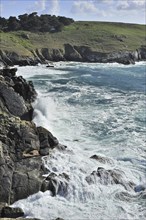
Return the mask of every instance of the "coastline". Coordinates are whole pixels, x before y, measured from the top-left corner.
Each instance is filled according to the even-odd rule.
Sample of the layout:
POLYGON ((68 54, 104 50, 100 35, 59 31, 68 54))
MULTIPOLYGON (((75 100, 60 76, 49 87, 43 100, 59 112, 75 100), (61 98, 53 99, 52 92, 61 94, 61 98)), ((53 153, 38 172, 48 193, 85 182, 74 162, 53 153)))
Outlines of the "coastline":
MULTIPOLYGON (((50 182, 51 180, 51 183, 49 185, 49 190, 51 190, 53 195, 55 196, 57 192, 55 182, 56 182, 58 178, 57 175, 51 174, 44 180, 47 181, 46 180, 50 182)), ((59 180, 61 179, 64 181, 60 182, 60 185, 64 184, 65 188, 64 189, 65 191, 68 183, 68 178, 69 176, 63 174, 59 175, 59 180)), ((94 155, 90 158, 97 160, 101 160, 103 161, 107 159, 108 162, 108 158, 100 158, 99 156, 95 155, 94 155)), ((129 185, 130 181, 129 184, 127 181, 126 186, 131 187, 131 190, 133 190, 135 186, 135 184, 132 184, 132 186, 129 185)), ((33 158, 33 162, 36 161, 37 157, 38 156, 31 155, 31 161, 33 158)), ((46 185, 46 182, 43 185, 42 190, 47 190, 48 185, 46 185)), ((7 81, 8 81, 8 77, 7 79, 8 76, 10 81, 10 77, 11 79, 9 72, 7 73, 7 77, 4 77, 6 80, 7 81)), ((102 175, 100 174, 101 170, 98 170, 96 174, 97 176, 102 175)), ((43 134, 45 134, 46 132, 46 130, 41 128, 41 131, 43 130, 43 134)), ((107 171, 105 169, 101 169, 103 170, 101 171, 106 173, 107 171)), ((88 179, 90 184, 90 182, 90 176, 86 178, 88 179)), ((9 121, 4 119, 6 123, 9 123, 9 121)), ((116 176, 117 175, 116 170, 115 171, 114 175, 116 176)), ((41 138, 43 139, 44 135, 43 137, 39 138, 41 144, 41 138)), ((15 118, 14 116, 13 124, 15 122, 15 118)), ((120 181, 118 177, 118 180, 114 181, 116 182, 120 181)), ((28 121, 28 125, 32 123, 28 121)), ((111 170, 110 169, 109 172, 109 176, 111 172, 111 170)), ((29 163, 29 167, 30 166, 33 164, 29 163)), ((13 85, 12 83, 13 79, 11 82, 11 86, 13 85)), ((27 123, 22 120, 24 124, 27 123)), ((55 147, 59 147, 61 145, 58 145, 55 147)), ((18 125, 20 123, 17 123, 17 127, 18 125)), ((29 158, 27 158, 28 160, 26 161, 29 161, 29 158)), ((118 183, 121 184, 121 183, 123 180, 122 181, 118 183)), ((123 65, 123 67, 127 67, 125 66, 123 65)), ((19 74, 18 78, 19 80, 19 76, 20 76, 19 74)), ((25 155, 23 156, 27 156, 29 155, 25 155)), ((3 114, 4 113, 0 114, 3 115, 3 114)), ((27 120, 30 121, 30 120, 31 119, 27 120)), ((121 177, 122 179, 124 178, 122 177, 121 177)), ((116 63, 115 66, 117 65, 116 63)), ((17 128, 16 131, 17 133, 17 128)), ((39 133, 41 133, 42 135, 42 132, 39 133)), ((92 173, 91 176, 92 178, 92 173)), ((28 67, 29 69, 29 66, 28 67)), ((2 77, 1 78, 2 80, 2 77)), ((62 152, 62 149, 61 150, 62 152)), ((22 168, 23 170, 23 167, 22 168)))
POLYGON ((69 44, 65 44, 67 45, 64 45, 64 51, 59 49, 54 49, 52 50, 48 48, 36 49, 36 51, 32 51, 32 52, 31 56, 22 56, 18 54, 15 52, 9 52, 4 50, 0 50, 0 66, 12 66, 17 65, 22 66, 33 65, 35 66, 39 64, 49 64, 49 62, 68 61, 84 62, 95 63, 117 63, 127 65, 131 64, 135 64, 135 62, 144 61, 146 61, 146 47, 144 46, 140 46, 142 47, 134 51, 126 51, 128 50, 108 53, 103 53, 96 51, 91 50, 89 47, 83 46, 73 46, 69 44))
POLYGON ((54 196, 62 189, 62 185, 67 188, 68 178, 65 174, 55 175, 51 173, 47 176, 43 176, 49 172, 43 163, 42 158, 43 156, 47 156, 53 148, 65 149, 65 146, 61 145, 55 137, 46 129, 42 127, 37 127, 33 121, 32 123, 33 111, 32 102, 36 99, 37 95, 32 83, 33 82, 27 81, 21 76, 16 76, 17 68, 5 68, 0 70, 0 117, 1 121, 0 130, 0 187, 1 185, 0 194, 0 218, 15 218, 24 216, 24 213, 22 209, 9 207, 14 202, 27 197, 40 191, 45 192, 46 190, 50 190, 54 196), (57 188, 59 184, 61 188, 57 188), (57 182, 57 185, 53 184, 57 182))
MULTIPOLYGON (((49 81, 51 75, 51 79, 53 77, 55 79, 56 78, 56 74, 58 76, 58 73, 60 72, 61 73, 61 68, 63 68, 65 70, 64 67, 63 62, 61 62, 62 66, 61 68, 60 67, 57 74, 57 68, 54 69, 47 69, 47 68, 45 68, 45 65, 42 66, 42 72, 41 72, 41 65, 38 66, 38 67, 30 67, 28 66, 25 71, 23 72, 24 69, 25 69, 25 67, 21 69, 21 67, 20 67, 19 75, 21 72, 23 72, 23 76, 25 76, 25 73, 26 73, 26 77, 28 79, 30 78, 34 80, 34 83, 38 79, 37 74, 40 75, 40 77, 39 80, 44 79, 46 83, 46 81, 49 81), (36 72, 33 73, 33 69, 35 69, 36 68, 36 72), (29 70, 29 78, 27 74, 29 70), (33 74, 36 76, 33 76, 33 74), (49 77, 47 78, 47 76, 49 77)), ((52 114, 52 113, 55 113, 54 109, 55 110, 51 104, 50 99, 42 99, 43 101, 42 103, 40 102, 40 106, 42 106, 43 103, 49 103, 48 110, 51 116, 51 118, 48 117, 45 118, 49 120, 46 120, 46 123, 49 122, 49 128, 51 128, 51 131, 56 135, 56 137, 59 137, 59 140, 61 140, 62 143, 66 143, 70 150, 70 143, 68 141, 65 141, 62 138, 60 134, 60 132, 56 131, 56 129, 52 130, 51 123, 54 119, 57 119, 56 117, 54 117, 55 115, 52 114)), ((50 163, 50 166, 49 167, 51 169, 51 167, 56 167, 58 171, 58 168, 60 164, 61 173, 63 169, 71 178, 69 183, 69 190, 71 186, 72 181, 72 175, 74 175, 74 172, 68 172, 68 165, 72 165, 68 163, 66 163, 66 166, 64 166, 64 163, 60 163, 62 159, 61 158, 60 154, 58 155, 58 152, 57 152, 56 157, 55 157, 55 152, 52 153, 52 157, 54 157, 54 160, 48 161, 48 163, 50 163), (54 162, 56 161, 55 165, 54 165, 54 162), (55 160, 55 158, 58 160, 55 160)), ((30 201, 30 206, 32 202, 32 208, 34 204, 36 204, 38 201, 39 200, 40 204, 42 204, 43 199, 44 200, 44 196, 47 195, 45 192, 42 197, 42 200, 41 199, 36 199, 36 201, 34 203, 32 201, 31 199, 29 200, 29 197, 26 203, 26 200, 22 202, 18 202, 18 207, 19 205, 22 205, 22 206, 19 206, 23 208, 23 204, 29 204, 30 201), (29 200, 29 202, 28 201, 29 200)), ((119 68, 121 71, 124 71, 125 70, 128 71, 131 68, 132 71, 136 66, 132 66, 131 64, 130 67, 129 66, 119 65, 119 64, 117 64, 120 68, 119 68)), ((65 126, 62 124, 61 128, 64 128, 62 129, 64 134, 67 135, 67 133, 66 133, 66 127, 68 130, 76 131, 76 130, 81 130, 79 126, 77 126, 78 129, 72 129, 72 127, 70 126, 69 129, 68 129, 68 126, 65 126)), ((75 144, 75 145, 80 146, 81 143, 80 140, 77 138, 78 136, 77 135, 71 135, 71 137, 73 136, 73 138, 72 138, 74 142, 73 142, 73 145, 75 144)), ((70 63, 67 62, 64 64, 67 65, 67 70, 69 70, 69 68, 68 68, 70 65, 71 69, 74 69, 74 64, 76 66, 77 65, 78 66, 79 65, 80 68, 82 64, 79 63, 75 63, 73 64, 72 62, 70 63)), ((63 114, 65 112, 65 109, 60 108, 60 110, 59 109, 56 109, 57 112, 62 112, 61 116, 58 118, 57 123, 59 123, 61 120, 63 120, 63 114)), ((89 168, 90 167, 91 171, 93 171, 94 169, 91 168, 92 166, 89 165, 91 163, 88 161, 88 157, 90 155, 90 156, 92 155, 91 153, 87 155, 87 158, 86 157, 85 158, 83 157, 85 162, 85 158, 87 159, 89 168)), ((59 152, 65 156, 63 157, 64 158, 63 161, 68 161, 66 159, 67 156, 69 156, 67 151, 66 152, 59 152)), ((58 197, 49 197, 48 200, 50 201, 52 199, 53 200, 54 199, 55 202, 53 204, 55 203, 56 206, 56 203, 58 202, 58 197)), ((111 69, 109 69, 109 76, 111 76, 111 79, 112 79, 112 72, 116 71, 116 68, 115 67, 113 71, 111 69)), ((80 154, 77 154, 74 155, 74 158, 76 158, 76 160, 75 161, 78 161, 78 157, 80 154)), ((90 63, 89 64, 83 63, 83 70, 85 68, 86 65, 90 66, 90 63)), ((97 69, 98 69, 98 66, 102 66, 103 68, 105 68, 106 64, 103 65, 97 64, 97 69)), ((43 111, 43 115, 46 115, 45 108, 41 108, 43 111)), ((54 97, 56 99, 57 98, 57 94, 56 95, 54 93, 52 94, 52 98, 54 97)), ((67 78, 68 75, 64 76, 59 75, 59 78, 64 78, 65 77, 67 78)), ((76 184, 80 185, 75 177, 74 185, 76 181, 76 184)), ((98 155, 99 152, 101 153, 100 150, 97 148, 97 151, 95 152, 98 155)), ((101 159, 99 157, 93 155, 93 158, 101 159)), ((109 185, 109 190, 111 189, 112 190, 113 189, 113 186, 109 185)), ((107 158, 102 158, 101 160, 103 161, 106 160, 108 157, 106 154, 107 158)), ((67 202, 70 202, 68 200, 66 201, 66 206, 68 208, 68 203, 67 202)), ((94 65, 96 66, 96 64, 91 64, 91 70, 94 65)), ((57 103, 60 103, 61 104, 62 102, 57 99, 57 103)), ((128 177, 127 180, 130 180, 130 178, 132 179, 130 175, 128 177)), ((76 75, 75 72, 73 72, 73 76, 76 77, 76 75)), ((109 96, 105 97, 106 99, 110 99, 110 97, 109 96)), ((52 212, 50 207, 50 211, 48 211, 48 213, 52 213, 53 211, 52 212)), ((133 180, 134 183, 139 183, 137 181, 133 180)), ((80 76, 79 68, 77 71, 80 76)), ((99 172, 94 174, 98 176, 99 172)), ((44 214, 43 218, 44 217, 44 219, 48 219, 44 217, 46 215, 44 214)), ((66 96, 64 96, 64 93, 62 93, 62 96, 66 97, 66 96)), ((89 144, 89 146, 94 146, 92 144, 89 144)), ((53 81, 53 84, 56 84, 55 81, 53 81)), ((80 109, 78 108, 78 111, 77 112, 80 112, 80 109)), ((88 174, 90 174, 90 171, 87 171, 88 174)), ((97 188, 100 187, 100 185, 97 185, 97 188)), ((78 165, 79 168, 81 168, 81 166, 80 165, 78 165)), ((55 123, 53 122, 54 123, 54 127, 56 127, 55 123)), ((126 149, 127 153, 129 148, 126 149)), ((85 74, 84 70, 82 74, 85 74)), ((71 86, 70 84, 68 86, 70 88, 71 86)), ((38 106, 35 109, 39 109, 38 106)), ((101 163, 100 166, 104 166, 101 163)), ((131 192, 135 193, 133 191, 133 188, 131 192)), ((56 213, 56 209, 54 209, 55 213, 56 213)), ((128 126, 130 127, 130 125, 128 125, 128 121, 127 124, 128 126)), ((104 152, 102 156, 105 155, 104 152)), ((120 169, 121 171, 123 171, 123 169, 120 169)), ((115 74, 118 77, 118 74, 115 74)), ((102 115, 100 114, 101 117, 102 119, 102 115)), ((126 118, 126 115, 123 116, 126 118)), ((35 195, 32 197, 35 198, 35 195)), ((35 213, 32 216, 35 216, 35 213)), ((56 65, 60 65, 56 63, 56 65)), ((89 69, 87 74, 89 73, 89 69)), ((120 74, 119 74, 119 78, 120 78, 120 74)), ((48 94, 44 96, 48 96, 48 94)), ((97 108, 98 108, 98 104, 97 104, 97 108)), ((72 132, 76 134, 76 132, 72 132)), ((113 159, 113 157, 109 157, 113 159)), ((47 196, 46 196, 46 200, 47 200, 47 196)), ((102 69, 101 69, 101 72, 102 72, 102 69)), ((130 82, 128 82, 128 85, 130 82)), ((137 102, 137 105, 139 106, 137 102)), ((98 142, 97 142, 97 145, 98 145, 98 142)), ((87 146, 87 144, 84 145, 87 146)), ((73 150, 76 150, 73 148, 73 150)), ((81 152, 84 152, 81 150, 81 152)), ((60 216, 63 217, 63 215, 60 216)), ((58 208, 57 210, 60 209, 58 208)), ((50 80, 51 82, 52 80, 50 80)), ((57 80, 57 82, 59 81, 57 80)), ((65 102, 63 101, 63 103, 65 102)), ((118 150, 120 150, 119 148, 118 150)), ((73 157, 73 155, 71 157, 73 157)), ((105 171, 104 169, 103 171, 105 171)), ((125 172, 126 174, 127 172, 125 172)), ((118 185, 117 187, 119 187, 118 185)), ((75 211, 74 213, 76 213, 75 211)), ((38 216, 39 218, 40 216, 38 216)), ((87 76, 90 77, 87 75, 87 76)), ((55 85, 54 85, 55 88, 55 85)), ((130 106, 129 109, 130 109, 130 106)), ((82 114, 79 114, 82 115, 82 114)), ((81 147, 82 150, 82 147, 81 147)), ((114 147, 117 148, 117 147, 114 147)), ((118 179, 119 182, 119 179, 118 179)), ((82 181, 81 181, 82 184, 82 181)), ((133 194, 136 195, 136 194, 133 194)), ((116 66, 116 64, 115 65, 116 66)), ((51 96, 51 94, 50 95, 51 96)), ((89 118, 88 119, 89 120, 89 118)), ((123 124, 124 125, 124 123, 123 124)), ((49 204, 51 203, 51 202, 49 204)), ((26 212, 26 210, 25 211, 26 212)))

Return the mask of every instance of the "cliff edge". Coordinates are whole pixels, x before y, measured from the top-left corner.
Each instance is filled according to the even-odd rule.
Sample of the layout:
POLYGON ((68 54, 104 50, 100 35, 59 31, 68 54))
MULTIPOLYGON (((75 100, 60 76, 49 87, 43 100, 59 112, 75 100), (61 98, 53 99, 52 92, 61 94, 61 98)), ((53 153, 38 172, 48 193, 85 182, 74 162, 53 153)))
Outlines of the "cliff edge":
POLYGON ((82 21, 78 22, 74 22, 70 25, 66 26, 59 32, 52 33, 46 32, 19 31, 0 32, 1 41, 0 42, 0 65, 35 65, 38 63, 48 63, 48 61, 68 61, 91 62, 101 62, 105 63, 110 62, 114 62, 126 64, 133 64, 137 61, 141 61, 146 60, 146 39, 145 30, 146 26, 137 24, 116 23, 110 22, 88 22, 82 21))
MULTIPOLYGON (((32 122, 33 112, 33 108, 31 103, 35 100, 37 95, 32 83, 33 82, 28 82, 20 76, 16 77, 16 68, 6 68, 0 70, 0 141, 0 217, 10 217, 8 206, 18 200, 23 199, 39 191, 43 191, 50 190, 54 196, 60 192, 62 186, 66 186, 61 182, 65 181, 67 188, 67 182, 65 174, 60 174, 59 177, 55 174, 49 172, 42 161, 42 156, 48 156, 50 152, 53 148, 63 148, 64 146, 60 145, 57 139, 49 131, 42 127, 38 127, 32 122), (43 174, 48 174, 48 176, 44 178, 43 174)), ((22 213, 21 209, 17 211, 22 213)), ((16 212, 13 216, 15 217, 16 212)))

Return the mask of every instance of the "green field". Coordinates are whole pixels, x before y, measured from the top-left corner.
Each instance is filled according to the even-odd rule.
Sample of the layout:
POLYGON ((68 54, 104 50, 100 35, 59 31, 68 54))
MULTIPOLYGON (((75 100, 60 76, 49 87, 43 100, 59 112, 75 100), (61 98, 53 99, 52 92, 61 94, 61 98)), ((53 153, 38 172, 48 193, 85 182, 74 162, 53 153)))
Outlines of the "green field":
POLYGON ((137 49, 146 44, 146 25, 130 24, 123 23, 101 22, 83 22, 75 22, 68 26, 65 26, 62 32, 52 33, 38 33, 21 31, 11 32, 0 32, 0 49, 9 51, 10 52, 15 52, 21 55, 30 56, 32 50, 44 48, 55 48, 62 49, 64 48, 64 44, 68 43, 74 46, 89 46, 92 50, 107 53, 107 52, 120 51, 126 50, 127 51, 132 51, 137 49), (21 36, 26 33, 29 37, 29 40, 21 36))

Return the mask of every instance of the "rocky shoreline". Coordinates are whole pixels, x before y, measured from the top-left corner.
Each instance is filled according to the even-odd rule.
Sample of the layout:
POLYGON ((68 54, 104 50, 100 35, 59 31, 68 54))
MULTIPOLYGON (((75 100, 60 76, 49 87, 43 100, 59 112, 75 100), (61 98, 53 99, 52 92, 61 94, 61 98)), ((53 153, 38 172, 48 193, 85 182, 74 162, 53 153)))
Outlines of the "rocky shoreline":
MULTIPOLYGON (((40 191, 44 192, 49 189, 53 197, 58 194, 63 196, 67 194, 70 180, 70 176, 64 172, 59 174, 49 171, 43 162, 42 157, 45 156, 47 161, 54 148, 59 151, 66 151, 66 146, 60 144, 56 137, 54 137, 50 131, 42 127, 37 127, 33 121, 33 110, 32 102, 36 100, 37 94, 31 81, 26 81, 22 76, 16 77, 17 68, 4 68, 0 70, 0 150, 0 219, 15 219, 19 216, 21 220, 25 218, 23 210, 19 208, 13 208, 9 206, 19 200, 27 197, 40 191)), ((107 163, 112 164, 113 162, 111 159, 97 155, 93 155, 89 159, 97 161, 97 165, 97 169, 87 175, 85 179, 89 185, 100 183, 98 184, 109 185, 118 184, 122 186, 124 190, 141 193, 146 190, 144 185, 137 185, 133 182, 127 179, 122 171, 117 169, 112 169, 106 170, 102 165, 107 163), (98 166, 98 162, 100 162, 102 166, 98 166)), ((55 220, 63 220, 59 218, 55 220)))
POLYGON ((135 64, 135 62, 142 61, 146 61, 146 46, 142 46, 136 50, 134 51, 129 51, 125 49, 124 51, 116 51, 108 53, 93 51, 90 47, 84 46, 75 46, 68 44, 64 44, 64 48, 62 49, 52 49, 46 48, 38 49, 30 51, 31 52, 31 56, 26 56, 28 57, 18 55, 16 52, 12 52, 0 50, 0 66, 8 66, 18 65, 22 66, 29 65, 36 65, 39 63, 43 64, 47 64, 50 61, 68 61, 87 62, 107 63, 111 63, 116 62, 122 64, 128 65, 129 64, 135 64))
POLYGON ((51 190, 53 196, 66 189, 68 184, 68 177, 65 173, 58 175, 49 172, 43 163, 42 156, 47 156, 53 148, 65 149, 51 133, 43 127, 38 127, 32 122, 33 112, 32 102, 36 99, 37 94, 33 86, 32 82, 28 82, 20 76, 16 77, 17 68, 5 68, 0 70, 0 122, 1 120, 0 128, 0 217, 14 218, 19 217, 24 215, 23 210, 9 207, 13 203, 18 200, 23 199, 39 191, 51 190), (43 174, 49 174, 46 178, 43 174))

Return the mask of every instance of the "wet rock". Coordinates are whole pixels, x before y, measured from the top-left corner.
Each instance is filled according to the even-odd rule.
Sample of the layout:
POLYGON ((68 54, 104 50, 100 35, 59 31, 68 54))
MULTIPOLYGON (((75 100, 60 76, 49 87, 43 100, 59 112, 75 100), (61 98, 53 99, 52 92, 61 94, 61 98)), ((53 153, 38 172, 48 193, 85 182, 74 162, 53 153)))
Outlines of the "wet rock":
POLYGON ((141 184, 134 187, 135 192, 140 192, 146 190, 146 184, 144 185, 145 184, 141 184))
POLYGON ((1 218, 1 213, 4 207, 7 206, 8 206, 8 204, 3 202, 0 202, 0 216, 1 218))
POLYGON ((43 184, 42 185, 42 189, 40 190, 44 191, 49 190, 51 191, 53 196, 56 196, 58 194, 64 196, 67 192, 68 187, 69 177, 67 174, 63 173, 58 175, 54 173, 50 173, 47 177, 43 184))
POLYGON ((63 220, 65 219, 59 217, 54 220, 63 220))
POLYGON ((3 208, 1 212, 1 217, 2 217, 5 218, 3 217, 8 218, 16 218, 24 216, 24 213, 22 209, 20 208, 14 208, 7 206, 3 207, 3 208))
POLYGON ((97 171, 93 171, 90 175, 86 177, 86 181, 90 184, 94 184, 98 182, 104 185, 108 185, 111 184, 111 185, 115 184, 119 184, 123 186, 126 190, 134 189, 135 185, 133 182, 129 181, 127 181, 125 177, 124 172, 120 171, 122 170, 115 169, 111 170, 107 170, 102 167, 98 167, 97 171))
POLYGON ((3 71, 3 76, 6 77, 6 76, 10 77, 14 77, 16 75, 17 69, 18 68, 10 68, 8 67, 6 68, 7 67, 3 68, 2 73, 3 71))
POLYGON ((50 132, 46 129, 40 126, 41 127, 37 127, 38 135, 39 135, 40 145, 40 149, 39 151, 40 155, 44 156, 49 154, 49 150, 52 149, 58 145, 59 143, 56 137, 53 136, 51 132, 50 132))
POLYGON ((92 155, 90 158, 95 160, 101 163, 106 164, 104 163, 108 163, 112 164, 114 162, 112 160, 106 157, 101 156, 97 155, 92 155))
POLYGON ((14 82, 14 86, 13 87, 15 91, 16 92, 25 99, 24 100, 30 103, 34 101, 36 98, 37 94, 35 90, 34 89, 34 85, 33 87, 32 81, 28 81, 28 82, 20 76, 18 77, 14 77, 12 78, 14 82))
POLYGON ((15 73, 16 69, 12 70, 8 68, 4 70, 0 70, 0 138, 0 202, 4 202, 10 204, 20 199, 23 199, 41 190, 43 182, 45 181, 45 177, 42 176, 47 173, 44 167, 41 155, 46 155, 49 153, 49 149, 53 148, 59 144, 58 140, 48 131, 42 127, 38 128, 36 126, 31 120, 33 112, 33 107, 32 109, 31 102, 36 98, 36 93, 31 82, 27 83, 22 77, 16 77, 15 73))

